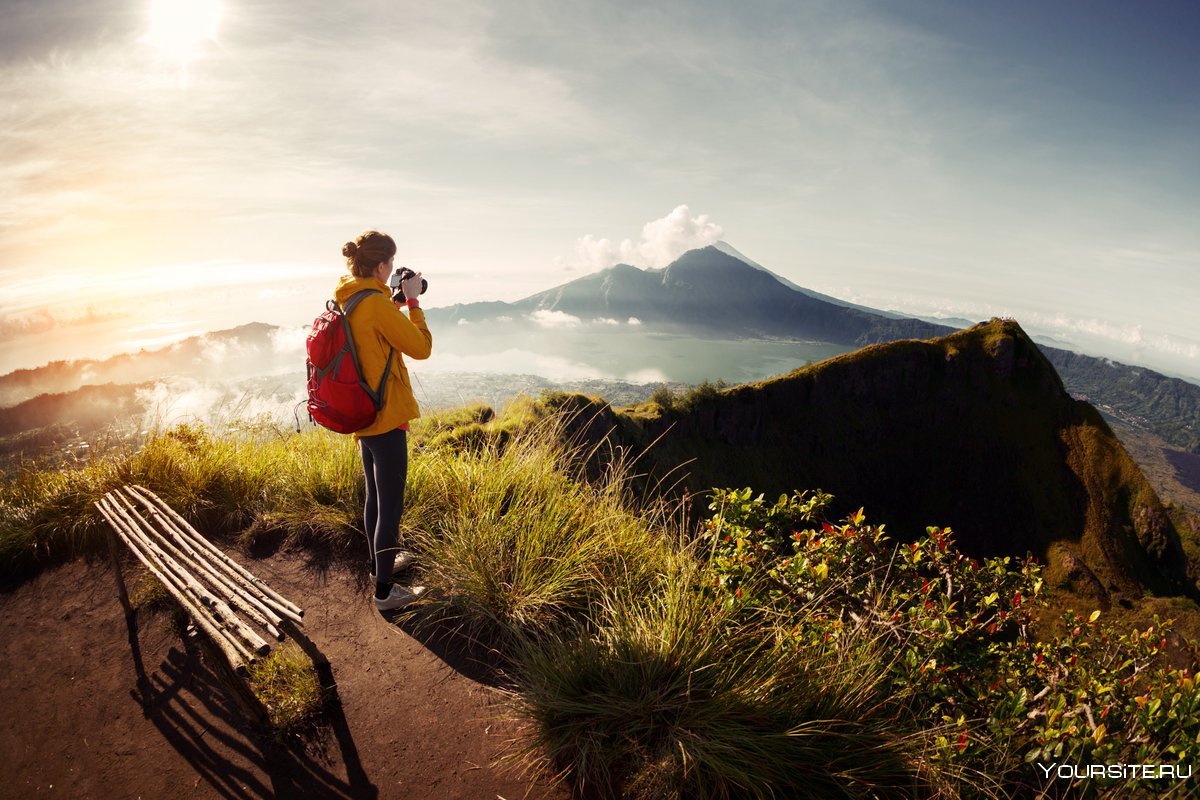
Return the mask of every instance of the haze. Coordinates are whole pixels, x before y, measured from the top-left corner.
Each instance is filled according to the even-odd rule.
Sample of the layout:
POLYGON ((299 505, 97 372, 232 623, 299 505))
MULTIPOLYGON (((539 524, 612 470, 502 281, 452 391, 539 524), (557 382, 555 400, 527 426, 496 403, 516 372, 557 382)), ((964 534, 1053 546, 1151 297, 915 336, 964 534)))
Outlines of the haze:
POLYGON ((340 245, 368 226, 390 231, 400 243, 399 261, 421 269, 432 282, 426 305, 515 299, 620 261, 657 268, 690 248, 722 240, 799 285, 862 304, 930 316, 1014 316, 1028 329, 1109 356, 1200 380, 1200 225, 1200 5, 1186 1, 1153 3, 751 2, 742 3, 408 2, 8 0, 0 39, 0 372, 75 356, 97 357, 250 321, 302 326, 316 315, 342 268, 340 245))

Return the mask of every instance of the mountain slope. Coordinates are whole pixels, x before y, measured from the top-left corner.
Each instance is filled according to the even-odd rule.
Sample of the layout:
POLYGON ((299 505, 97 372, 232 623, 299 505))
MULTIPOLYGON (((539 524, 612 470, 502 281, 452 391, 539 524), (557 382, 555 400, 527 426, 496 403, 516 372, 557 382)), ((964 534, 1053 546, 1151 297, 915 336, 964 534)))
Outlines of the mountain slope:
MULTIPOLYGON (((774 337, 826 342, 852 349, 873 343, 948 335, 957 328, 851 304, 800 287, 747 258, 724 242, 688 252, 664 269, 643 270, 627 265, 618 265, 512 303, 475 303, 427 311, 432 325, 482 321, 499 316, 526 317, 540 311, 562 312, 585 322, 601 318, 620 320, 635 317, 652 329, 680 332, 706 338, 735 338, 774 337)), ((1200 454, 1200 386, 1153 372, 1045 345, 1038 345, 1062 375, 1068 390, 1093 402, 1106 412, 1156 434, 1175 446, 1200 454)))
POLYGON ((703 330, 707 335, 739 337, 786 337, 838 343, 853 347, 900 338, 919 338, 945 334, 951 329, 912 319, 891 317, 849 305, 836 304, 780 283, 779 278, 713 246, 690 251, 662 270, 644 270, 620 264, 520 300, 501 310, 495 303, 458 305, 426 312, 431 322, 480 321, 500 313, 525 315, 539 311, 561 312, 584 320, 635 317, 650 327, 671 330, 703 330))
POLYGON ((1015 322, 997 320, 940 339, 879 344, 780 377, 701 396, 685 411, 664 412, 653 405, 618 413, 599 405, 579 416, 592 438, 609 430, 642 458, 652 477, 697 493, 712 487, 750 485, 771 495, 817 486, 887 522, 897 538, 912 539, 929 524, 954 527, 963 550, 975 556, 1033 554, 1047 561, 1052 582, 1101 604, 1136 597, 1147 591, 1168 596, 1190 590, 1181 543, 1157 496, 1094 407, 1070 397, 1051 364, 1015 322))
POLYGON ((1149 431, 1176 446, 1195 454, 1200 454, 1200 386, 1147 369, 1134 367, 1104 359, 1040 345, 1072 393, 1087 399, 1104 411, 1138 428, 1149 431))

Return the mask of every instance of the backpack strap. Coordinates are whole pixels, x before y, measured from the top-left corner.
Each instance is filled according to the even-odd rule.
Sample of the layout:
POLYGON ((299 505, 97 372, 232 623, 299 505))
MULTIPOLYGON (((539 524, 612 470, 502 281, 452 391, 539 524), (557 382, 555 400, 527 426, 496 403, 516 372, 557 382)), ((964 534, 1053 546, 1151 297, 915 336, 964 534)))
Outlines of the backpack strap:
MULTIPOLYGON (((374 391, 366 382, 348 320, 349 314, 368 296, 376 293, 383 294, 382 290, 374 289, 364 289, 353 294, 346 302, 345 306, 339 309, 342 315, 345 336, 354 365, 361 379, 361 384, 375 406, 377 411, 383 407, 387 380, 395 353, 395 349, 390 347, 387 361, 378 386, 374 391)), ((330 301, 336 310, 337 305, 336 301, 330 301)))

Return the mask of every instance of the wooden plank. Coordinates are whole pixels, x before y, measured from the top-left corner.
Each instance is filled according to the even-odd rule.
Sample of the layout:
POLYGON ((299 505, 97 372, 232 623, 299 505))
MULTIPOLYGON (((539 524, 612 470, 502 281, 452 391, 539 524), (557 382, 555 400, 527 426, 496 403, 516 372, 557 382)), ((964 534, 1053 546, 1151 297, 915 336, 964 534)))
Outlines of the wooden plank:
POLYGON ((303 610, 273 590, 268 585, 217 548, 198 532, 181 516, 151 491, 140 486, 133 485, 125 488, 133 489, 151 501, 179 525, 180 529, 186 533, 188 538, 198 546, 209 552, 216 561, 232 570, 244 579, 257 590, 263 594, 266 601, 283 615, 291 617, 293 621, 302 624, 303 610))
POLYGON ((238 617, 224 600, 202 585, 195 577, 191 565, 185 560, 181 562, 167 553, 162 545, 155 540, 155 532, 152 526, 140 516, 125 497, 111 491, 106 497, 116 504, 132 533, 147 547, 157 560, 171 571, 186 590, 191 592, 201 604, 208 607, 218 623, 224 626, 235 636, 248 643, 251 652, 258 656, 265 656, 271 649, 269 644, 238 617))
POLYGON ((193 546, 173 522, 143 498, 131 492, 130 496, 139 501, 158 525, 158 539, 179 562, 186 565, 208 581, 211 587, 222 592, 227 603, 237 611, 243 612, 253 621, 264 628, 278 641, 283 641, 284 635, 278 627, 282 621, 280 615, 254 595, 251 587, 240 579, 231 577, 229 573, 218 571, 211 560, 193 546))
POLYGON ((119 516, 116 509, 108 507, 106 494, 105 499, 94 503, 107 522, 135 556, 164 586, 195 622, 221 651, 234 671, 243 674, 246 669, 244 656, 224 632, 210 620, 207 613, 197 606, 175 582, 174 578, 169 576, 137 545, 127 529, 126 524, 119 516))

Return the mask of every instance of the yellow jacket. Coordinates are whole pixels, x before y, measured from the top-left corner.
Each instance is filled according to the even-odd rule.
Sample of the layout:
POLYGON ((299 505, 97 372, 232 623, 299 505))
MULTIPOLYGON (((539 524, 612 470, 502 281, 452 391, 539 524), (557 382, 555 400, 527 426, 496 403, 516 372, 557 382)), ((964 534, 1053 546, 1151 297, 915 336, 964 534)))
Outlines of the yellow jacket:
POLYGON ((350 327, 359 357, 364 380, 373 388, 379 385, 391 348, 395 349, 391 371, 385 387, 383 404, 374 422, 366 428, 353 434, 355 438, 385 433, 419 416, 419 408, 411 388, 411 382, 401 354, 417 359, 427 359, 431 352, 432 338, 421 309, 410 309, 407 317, 393 304, 390 287, 374 278, 360 278, 345 274, 336 286, 335 299, 343 306, 355 292, 365 289, 376 289, 380 291, 364 298, 349 317, 350 327))

